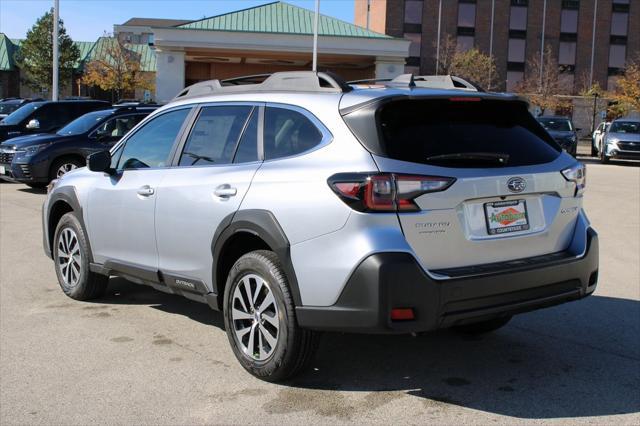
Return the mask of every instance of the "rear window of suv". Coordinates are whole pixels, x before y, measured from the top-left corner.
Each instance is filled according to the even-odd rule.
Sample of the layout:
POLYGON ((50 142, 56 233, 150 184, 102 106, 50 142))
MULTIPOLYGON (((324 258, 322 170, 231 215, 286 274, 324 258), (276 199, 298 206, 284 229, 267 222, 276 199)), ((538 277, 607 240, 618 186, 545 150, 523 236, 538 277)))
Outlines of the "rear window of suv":
POLYGON ((559 156, 561 149, 528 111, 525 102, 462 97, 458 99, 402 99, 388 102, 372 111, 368 121, 366 110, 346 115, 345 120, 352 130, 365 146, 375 154, 399 160, 448 167, 506 167, 530 165, 551 162, 559 156), (377 128, 377 134, 372 134, 371 128, 377 128), (371 122, 375 118, 375 127, 371 122))

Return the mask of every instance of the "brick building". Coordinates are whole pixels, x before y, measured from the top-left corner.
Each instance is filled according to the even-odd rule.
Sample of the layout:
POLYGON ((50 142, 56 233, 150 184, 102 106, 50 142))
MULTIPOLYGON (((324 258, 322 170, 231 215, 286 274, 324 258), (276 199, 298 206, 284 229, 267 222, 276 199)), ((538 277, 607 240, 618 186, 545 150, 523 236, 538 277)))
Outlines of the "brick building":
POLYGON ((406 67, 407 71, 425 74, 436 74, 436 55, 439 39, 441 45, 448 36, 457 40, 457 49, 464 50, 474 47, 495 58, 500 84, 497 90, 513 90, 526 73, 531 72, 527 67, 528 60, 539 55, 543 45, 550 48, 562 71, 561 77, 574 92, 578 91, 585 80, 591 77, 604 88, 611 89, 628 59, 640 57, 640 0, 355 0, 355 24, 367 27, 367 21, 371 30, 410 40, 411 44, 406 67))

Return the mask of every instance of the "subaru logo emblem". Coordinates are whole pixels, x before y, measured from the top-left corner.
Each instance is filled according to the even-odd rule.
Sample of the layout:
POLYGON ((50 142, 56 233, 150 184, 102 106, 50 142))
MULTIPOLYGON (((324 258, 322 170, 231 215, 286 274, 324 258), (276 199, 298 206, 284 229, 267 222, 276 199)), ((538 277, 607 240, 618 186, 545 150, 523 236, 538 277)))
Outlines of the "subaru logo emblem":
POLYGON ((508 180, 507 185, 508 189, 512 192, 517 193, 519 193, 525 190, 526 186, 526 182, 523 178, 519 177, 513 177, 508 180))

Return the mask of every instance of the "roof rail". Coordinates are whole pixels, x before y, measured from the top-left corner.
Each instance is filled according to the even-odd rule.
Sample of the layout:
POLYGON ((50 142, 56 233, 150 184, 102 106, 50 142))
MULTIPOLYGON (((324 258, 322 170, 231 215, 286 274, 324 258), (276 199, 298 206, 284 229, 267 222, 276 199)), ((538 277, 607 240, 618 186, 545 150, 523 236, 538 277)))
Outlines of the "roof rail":
POLYGON ((425 88, 450 89, 455 89, 485 92, 481 87, 475 84, 456 76, 446 75, 438 75, 432 76, 426 75, 414 76, 411 74, 402 74, 392 79, 387 78, 383 79, 373 79, 353 80, 346 83, 355 85, 362 84, 368 84, 383 83, 388 87, 403 87, 408 88, 412 87, 425 88))
POLYGON ((484 90, 479 86, 459 77, 451 75, 423 75, 414 77, 417 87, 439 88, 446 89, 457 89, 473 91, 479 91, 484 92, 484 90))
POLYGON ((184 99, 213 94, 278 91, 289 92, 305 92, 340 93, 352 90, 339 76, 328 72, 298 71, 291 72, 278 72, 271 74, 254 75, 223 80, 212 80, 200 82, 187 87, 176 96, 174 100, 184 99))

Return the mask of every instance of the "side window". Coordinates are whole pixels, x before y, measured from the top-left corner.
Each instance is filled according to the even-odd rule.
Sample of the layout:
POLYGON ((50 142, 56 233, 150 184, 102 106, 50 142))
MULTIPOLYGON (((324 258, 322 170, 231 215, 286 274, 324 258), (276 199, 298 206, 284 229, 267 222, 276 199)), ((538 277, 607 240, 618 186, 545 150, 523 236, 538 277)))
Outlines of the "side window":
POLYGON ((241 163, 258 161, 257 137, 258 133, 258 118, 259 112, 258 108, 255 108, 243 134, 234 158, 233 163, 241 163))
POLYGON ((265 160, 285 157, 295 155, 311 149, 318 145, 322 140, 322 134, 311 121, 299 112, 287 109, 272 107, 267 107, 265 113, 264 136, 264 148, 265 160))
POLYGON ((121 170, 127 169, 154 168, 165 166, 169 160, 169 156, 176 138, 190 110, 189 108, 184 108, 159 115, 147 123, 128 139, 124 146, 117 168, 121 170))
POLYGON ((40 130, 45 131, 55 129, 61 127, 65 124, 70 121, 69 108, 66 104, 47 104, 36 111, 33 118, 39 121, 40 125, 40 130))
POLYGON ((184 147, 179 163, 180 166, 208 165, 213 164, 227 164, 232 162, 238 140, 251 111, 252 106, 212 106, 202 108, 184 147))
POLYGON ((131 115, 113 118, 100 125, 95 131, 98 136, 110 138, 118 141, 121 138, 139 122, 146 116, 140 114, 138 115, 131 115))

